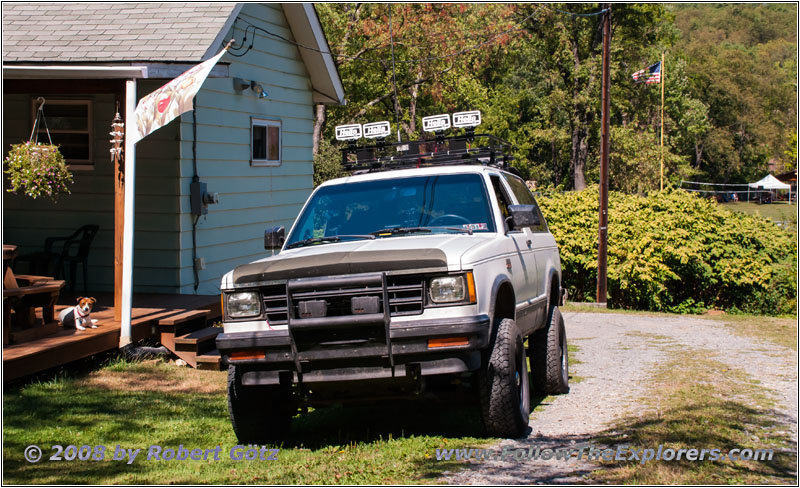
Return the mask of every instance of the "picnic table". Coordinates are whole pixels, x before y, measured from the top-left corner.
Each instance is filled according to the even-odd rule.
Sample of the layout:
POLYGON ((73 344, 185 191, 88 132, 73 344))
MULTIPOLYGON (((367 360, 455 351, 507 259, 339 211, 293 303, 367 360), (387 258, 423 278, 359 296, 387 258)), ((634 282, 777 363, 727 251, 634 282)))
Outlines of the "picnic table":
POLYGON ((23 337, 38 337, 45 329, 55 331, 55 304, 65 284, 64 280, 54 280, 51 276, 15 275, 11 266, 12 261, 17 254, 17 246, 3 244, 3 307, 4 311, 3 334, 3 342, 4 346, 23 337), (37 325, 35 310, 42 307, 43 330, 30 330, 37 325), (15 339, 12 327, 24 332, 15 339), (31 332, 24 333, 27 330, 31 332))

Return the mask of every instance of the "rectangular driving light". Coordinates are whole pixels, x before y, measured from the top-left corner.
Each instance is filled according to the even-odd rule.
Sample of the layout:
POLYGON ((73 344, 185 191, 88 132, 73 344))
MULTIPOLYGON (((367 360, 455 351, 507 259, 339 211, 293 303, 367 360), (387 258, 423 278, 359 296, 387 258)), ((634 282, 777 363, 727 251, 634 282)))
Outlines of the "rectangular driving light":
POLYGON ((457 128, 473 128, 479 126, 481 123, 481 115, 480 111, 469 111, 465 112, 453 113, 453 126, 457 128))
POLYGON ((428 339, 428 349, 445 347, 464 346, 469 346, 469 341, 467 337, 451 337, 447 338, 428 339))
POLYGON ((422 118, 422 122, 423 126, 423 130, 427 132, 438 132, 446 130, 451 127, 449 114, 441 114, 422 118))
POLYGON ((363 125, 363 137, 370 139, 378 139, 385 138, 389 136, 391 132, 390 122, 386 121, 377 122, 363 125))
POLYGON ((361 124, 351 124, 347 125, 335 126, 335 136, 337 140, 342 141, 354 141, 360 139, 362 136, 362 128, 361 124))

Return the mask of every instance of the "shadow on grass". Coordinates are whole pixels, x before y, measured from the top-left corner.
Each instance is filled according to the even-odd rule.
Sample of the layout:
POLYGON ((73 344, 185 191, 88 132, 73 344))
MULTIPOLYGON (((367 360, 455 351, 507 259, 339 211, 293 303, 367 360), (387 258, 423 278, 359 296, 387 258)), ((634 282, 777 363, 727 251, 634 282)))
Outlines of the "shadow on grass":
POLYGON ((326 446, 347 444, 413 436, 472 437, 482 437, 482 431, 480 417, 477 408, 465 406, 457 406, 449 407, 437 402, 419 401, 379 402, 369 406, 348 407, 334 406, 312 411, 293 420, 291 434, 282 447, 295 447, 318 449, 326 446))
POLYGON ((710 398, 701 405, 687 404, 643 417, 624 420, 618 423, 622 428, 606 432, 592 439, 593 443, 615 446, 627 445, 635 449, 658 449, 659 445, 666 449, 719 449, 719 460, 698 460, 650 461, 644 464, 637 460, 625 461, 603 462, 603 471, 599 473, 599 480, 616 484, 687 484, 796 483, 797 445, 787 432, 776 431, 776 419, 782 423, 793 423, 793 419, 785 418, 776 412, 752 407, 736 401, 710 398), (770 449, 774 449, 773 459, 760 461, 732 461, 725 457, 731 449, 770 449))
MULTIPOLYGON (((281 461, 255 468, 240 466, 226 458, 228 449, 238 444, 229 422, 224 381, 217 374, 173 369, 162 364, 112 362, 102 370, 89 376, 55 377, 44 383, 33 382, 6 390, 3 398, 4 416, 3 476, 6 483, 73 484, 100 483, 300 483, 346 483, 363 484, 433 481, 444 471, 465 468, 464 462, 435 460, 435 448, 481 448, 497 440, 484 436, 477 407, 448 404, 448 397, 438 403, 424 400, 383 402, 361 407, 328 407, 295 417, 290 435, 281 445, 281 461), (189 449, 222 446, 222 462, 189 464, 145 461, 149 445, 177 448, 181 444, 189 449), (57 462, 48 460, 53 445, 106 446, 105 461, 57 462), (116 446, 141 450, 135 462, 110 461, 116 446), (28 445, 38 445, 44 452, 43 460, 35 464, 27 463, 22 454, 28 445)), ((532 398, 533 409, 547 404, 549 397, 532 398)))

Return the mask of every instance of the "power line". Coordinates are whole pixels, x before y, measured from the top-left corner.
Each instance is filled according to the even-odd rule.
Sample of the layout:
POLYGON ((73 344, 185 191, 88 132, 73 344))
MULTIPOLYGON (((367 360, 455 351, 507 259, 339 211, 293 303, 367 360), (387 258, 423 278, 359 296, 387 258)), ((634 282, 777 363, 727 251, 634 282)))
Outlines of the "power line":
MULTIPOLYGON (((238 53, 228 52, 235 57, 241 57, 251 50, 254 45, 255 39, 255 32, 259 31, 288 43, 295 45, 300 48, 323 54, 327 54, 336 57, 357 61, 385 63, 390 63, 392 59, 376 58, 366 58, 334 53, 330 51, 325 51, 296 42, 242 19, 237 18, 235 23, 240 21, 246 24, 244 43, 249 31, 252 30, 252 39, 250 44, 243 53, 238 53)), ((408 60, 396 60, 396 63, 411 64, 427 61, 431 61, 452 58, 478 49, 494 42, 499 38, 505 35, 524 30, 525 26, 519 26, 498 33, 485 41, 449 54, 437 56, 432 56, 408 60)), ((520 23, 524 23, 536 15, 537 11, 524 18, 520 23)))
POLYGON ((591 17, 601 15, 608 11, 608 8, 596 12, 588 13, 575 13, 555 8, 553 8, 548 5, 544 5, 545 8, 549 8, 554 11, 560 13, 568 15, 575 17, 591 17))

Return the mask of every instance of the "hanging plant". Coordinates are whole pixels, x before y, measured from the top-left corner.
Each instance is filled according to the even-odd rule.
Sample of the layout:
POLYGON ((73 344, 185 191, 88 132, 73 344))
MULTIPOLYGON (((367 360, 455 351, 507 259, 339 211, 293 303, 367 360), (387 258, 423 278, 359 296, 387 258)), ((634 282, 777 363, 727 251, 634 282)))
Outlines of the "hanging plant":
POLYGON ((73 178, 57 146, 52 143, 43 110, 46 99, 40 97, 37 101, 40 102, 29 142, 12 145, 5 162, 6 167, 5 172, 8 176, 10 186, 7 191, 14 193, 21 193, 34 199, 45 195, 55 202, 59 194, 70 193, 68 185, 73 182, 73 178), (38 143, 38 130, 40 120, 44 124, 50 144, 38 143))
POLYGON ((64 160, 63 156, 55 145, 28 141, 24 143, 12 145, 5 162, 6 167, 5 172, 8 176, 10 186, 7 191, 26 195, 34 199, 45 196, 56 202, 58 194, 70 194, 69 186, 73 181, 72 174, 68 169, 64 160))

